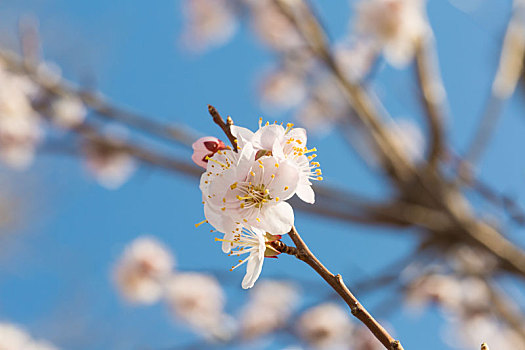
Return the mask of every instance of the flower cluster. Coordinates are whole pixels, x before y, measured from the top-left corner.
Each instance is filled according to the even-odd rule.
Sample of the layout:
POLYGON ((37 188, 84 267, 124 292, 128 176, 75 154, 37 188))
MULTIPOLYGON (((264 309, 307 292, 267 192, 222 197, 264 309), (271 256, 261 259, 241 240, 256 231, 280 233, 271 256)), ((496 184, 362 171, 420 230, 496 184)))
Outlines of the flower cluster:
POLYGON ((239 262, 234 268, 247 262, 247 274, 242 284, 243 288, 251 288, 260 274, 264 257, 276 256, 278 252, 272 248, 272 243, 291 230, 294 223, 294 213, 292 207, 286 201, 296 194, 302 200, 308 203, 314 203, 315 197, 311 180, 322 180, 319 163, 311 161, 316 157, 315 150, 306 148, 307 139, 305 129, 293 127, 292 123, 285 126, 267 123, 263 127, 261 119, 258 129, 255 133, 245 128, 232 126, 231 131, 236 140, 238 152, 226 147, 218 139, 202 138, 194 144, 194 160, 198 165, 206 165, 206 172, 202 175, 200 183, 206 220, 218 231, 224 233, 224 238, 216 240, 223 241, 223 252, 238 256, 249 254, 247 258, 239 262), (203 150, 210 153, 202 159, 203 150))

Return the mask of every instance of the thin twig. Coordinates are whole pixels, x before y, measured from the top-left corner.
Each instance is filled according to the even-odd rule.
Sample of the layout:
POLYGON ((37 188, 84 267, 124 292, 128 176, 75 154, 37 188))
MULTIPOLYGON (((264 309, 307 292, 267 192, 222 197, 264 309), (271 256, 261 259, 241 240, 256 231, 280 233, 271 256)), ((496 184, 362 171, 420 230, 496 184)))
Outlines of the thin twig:
POLYGON ((213 118, 214 123, 216 123, 223 131, 229 140, 232 145, 234 151, 237 152, 237 142, 236 138, 232 135, 230 126, 233 125, 233 121, 231 117, 229 117, 228 115, 226 123, 215 107, 211 105, 208 105, 208 109, 209 113, 213 118))
POLYGON ((337 292, 350 308, 352 315, 361 321, 383 345, 387 350, 402 350, 403 348, 400 342, 394 339, 379 322, 374 319, 373 317, 351 292, 345 284, 341 275, 335 275, 328 270, 317 258, 310 250, 297 231, 293 226, 289 234, 296 247, 288 247, 281 242, 274 247, 283 253, 292 255, 308 264, 312 268, 337 292))

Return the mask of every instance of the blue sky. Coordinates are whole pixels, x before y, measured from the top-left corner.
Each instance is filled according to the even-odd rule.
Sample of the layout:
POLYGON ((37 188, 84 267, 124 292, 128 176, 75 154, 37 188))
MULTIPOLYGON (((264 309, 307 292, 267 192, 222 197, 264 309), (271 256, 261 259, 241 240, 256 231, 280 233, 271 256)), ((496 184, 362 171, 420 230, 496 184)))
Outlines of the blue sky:
MULTIPOLYGON (((175 252, 179 268, 186 270, 228 270, 232 262, 223 254, 206 229, 194 229, 203 216, 197 181, 151 169, 142 169, 120 189, 108 192, 87 176, 79 160, 44 154, 27 173, 20 174, 2 170, 1 179, 19 207, 20 225, 0 244, 0 318, 26 326, 34 334, 48 339, 65 349, 162 349, 194 339, 191 333, 173 323, 162 306, 132 308, 119 299, 110 281, 111 267, 127 242, 145 233, 158 237, 175 252)), ((253 128, 264 112, 256 94, 256 79, 262 69, 271 66, 274 56, 255 40, 251 32, 244 25, 231 43, 202 55, 188 54, 178 44, 182 23, 179 1, 96 0, 86 1, 54 0, 7 0, 0 3, 0 42, 13 48, 17 17, 29 13, 39 19, 45 58, 60 65, 66 78, 80 83, 93 85, 118 104, 170 123, 186 124, 200 133, 221 136, 206 114, 206 105, 210 103, 242 125, 253 128)), ((428 5, 430 21, 434 29, 444 83, 449 96, 451 118, 448 122, 448 138, 455 150, 462 151, 474 130, 495 72, 502 36, 511 10, 511 2, 480 0, 478 8, 472 13, 461 12, 446 0, 430 0, 428 5)), ((371 274, 410 250, 414 243, 406 232, 375 229, 325 220, 298 213, 295 224, 321 260, 332 270, 343 274, 349 283, 371 274)), ((525 163, 517 150, 523 147, 524 119, 522 89, 509 104, 480 169, 481 176, 500 190, 522 197, 525 178, 525 163)), ((384 185, 346 150, 340 137, 312 137, 310 143, 316 145, 326 181, 375 196, 384 193, 384 185)), ((421 110, 413 93, 417 89, 411 72, 384 67, 379 73, 375 86, 392 116, 421 120, 421 110)), ((438 312, 429 312, 418 318, 401 311, 393 314, 389 321, 407 349, 445 349, 440 337, 442 323, 438 312)), ((315 2, 333 38, 341 38, 347 30, 350 7, 347 0, 315 2)), ((287 257, 265 263, 263 277, 297 274, 302 279, 320 281, 315 275, 299 262, 287 257)), ((246 293, 240 290, 242 271, 236 270, 224 283, 232 298, 245 298, 246 293)), ((387 291, 362 297, 365 305, 375 305, 389 295, 387 291)), ((175 148, 177 156, 189 158, 190 152, 175 148)), ((328 288, 319 281, 317 290, 328 293, 328 288)), ((288 121, 289 114, 268 117, 288 121)), ((236 309, 231 297, 228 308, 236 309)))

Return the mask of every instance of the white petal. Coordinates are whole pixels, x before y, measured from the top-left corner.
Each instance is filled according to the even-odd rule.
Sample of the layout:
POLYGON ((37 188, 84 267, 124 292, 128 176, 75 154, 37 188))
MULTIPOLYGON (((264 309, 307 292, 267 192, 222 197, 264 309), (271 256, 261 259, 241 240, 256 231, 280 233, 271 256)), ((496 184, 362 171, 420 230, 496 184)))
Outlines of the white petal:
POLYGON ((264 217, 261 225, 258 225, 260 228, 272 234, 284 234, 288 233, 291 229, 294 223, 294 215, 292 207, 288 203, 284 202, 280 202, 280 203, 272 206, 268 206, 264 211, 264 217))
POLYGON ((256 146, 266 150, 271 150, 275 140, 279 140, 280 143, 284 136, 284 128, 280 125, 275 124, 271 124, 263 127, 256 132, 254 136, 254 141, 253 141, 256 146))
POLYGON ((272 155, 278 159, 280 160, 284 160, 285 158, 285 157, 282 144, 278 139, 275 139, 274 143, 271 150, 272 150, 272 155))
POLYGON ((252 144, 253 143, 248 142, 242 147, 237 164, 235 168, 236 173, 234 181, 240 180, 244 180, 244 178, 250 170, 255 160, 255 154, 256 152, 252 144))
POLYGON ((252 254, 250 258, 247 263, 247 270, 242 282, 242 288, 247 289, 252 288, 261 273, 264 260, 264 255, 256 254, 252 254))
POLYGON ((315 201, 315 194, 311 186, 311 184, 303 183, 305 184, 299 184, 296 190, 296 193, 300 199, 307 203, 313 204, 315 201))
POLYGON ((285 161, 280 163, 278 168, 276 174, 275 178, 269 186, 269 190, 271 194, 274 198, 278 196, 280 200, 285 200, 293 196, 297 188, 299 181, 299 170, 296 165, 288 161, 285 161))
POLYGON ((237 145, 243 148, 245 144, 253 139, 254 133, 248 129, 243 127, 232 125, 230 128, 232 135, 237 138, 237 145))
POLYGON ((227 254, 228 253, 231 251, 232 247, 232 243, 230 242, 225 242, 228 241, 232 241, 234 237, 234 235, 233 231, 232 231, 225 233, 225 234, 223 238, 225 241, 222 242, 222 251, 227 254))
POLYGON ((286 139, 293 138, 296 140, 300 140, 304 146, 305 146, 307 142, 307 138, 306 131, 304 128, 293 128, 293 129, 289 131, 286 135, 286 139))
POLYGON ((206 219, 207 219, 209 224, 213 226, 216 230, 223 233, 227 233, 232 231, 236 229, 236 224, 233 219, 212 208, 207 202, 204 206, 204 211, 206 219))

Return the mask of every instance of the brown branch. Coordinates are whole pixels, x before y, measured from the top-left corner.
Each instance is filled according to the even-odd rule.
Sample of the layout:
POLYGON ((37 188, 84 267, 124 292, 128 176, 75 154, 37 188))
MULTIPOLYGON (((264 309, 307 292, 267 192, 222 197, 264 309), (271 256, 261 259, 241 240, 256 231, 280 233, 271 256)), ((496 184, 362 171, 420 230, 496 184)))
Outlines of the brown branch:
POLYGON ((430 145, 427 158, 430 166, 435 168, 439 159, 443 156, 444 150, 444 128, 443 123, 446 119, 443 113, 444 108, 442 104, 444 89, 440 80, 437 74, 437 68, 434 62, 435 55, 433 55, 427 39, 421 39, 418 44, 416 52, 416 71, 417 79, 421 93, 422 100, 427 116, 430 134, 430 145))
POLYGON ((208 110, 210 115, 213 117, 213 121, 221 128, 229 140, 232 145, 234 151, 237 152, 237 142, 236 138, 232 135, 230 126, 233 125, 233 121, 231 117, 229 116, 227 117, 227 121, 225 122, 221 115, 219 113, 216 108, 211 105, 208 105, 208 110))
POLYGON ((352 315, 361 321, 383 345, 387 350, 402 350, 403 348, 400 342, 394 339, 379 322, 374 319, 373 317, 351 292, 345 284, 341 275, 335 275, 328 270, 317 258, 310 250, 293 226, 289 234, 296 247, 288 247, 282 242, 274 244, 274 247, 283 253, 292 255, 308 264, 312 268, 337 292, 350 308, 352 315))
POLYGON ((36 65, 22 59, 16 55, 8 51, 0 50, 0 59, 6 63, 9 69, 20 74, 24 74, 47 93, 54 97, 75 96, 79 98, 85 105, 93 110, 100 116, 123 124, 142 132, 190 147, 197 137, 188 130, 171 125, 167 125, 141 115, 115 106, 109 103, 102 95, 84 90, 78 88, 71 83, 63 79, 59 81, 50 81, 39 73, 36 65))

